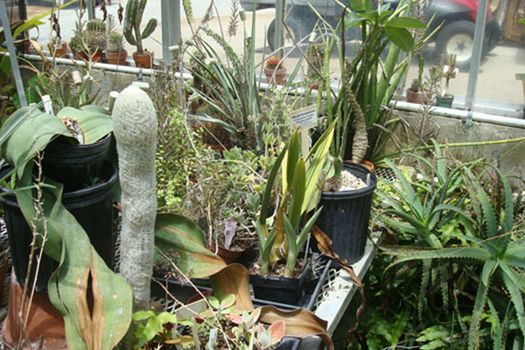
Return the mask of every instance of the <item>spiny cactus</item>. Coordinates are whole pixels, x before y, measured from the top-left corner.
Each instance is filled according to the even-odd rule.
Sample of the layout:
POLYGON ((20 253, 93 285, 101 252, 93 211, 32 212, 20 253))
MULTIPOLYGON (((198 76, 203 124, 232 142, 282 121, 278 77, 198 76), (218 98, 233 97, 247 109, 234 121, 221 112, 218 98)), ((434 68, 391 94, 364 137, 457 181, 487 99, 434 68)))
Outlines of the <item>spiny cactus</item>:
POLYGON ((128 43, 137 47, 137 53, 143 54, 144 52, 142 41, 152 34, 157 25, 157 20, 153 18, 149 20, 143 31, 141 31, 141 24, 145 7, 147 3, 147 0, 128 0, 126 7, 126 13, 124 23, 124 35, 128 43))
POLYGON ((106 32, 106 25, 102 20, 98 19, 92 19, 87 22, 87 31, 95 31, 106 32))
POLYGON ((124 51, 124 46, 123 35, 118 32, 111 32, 109 35, 108 42, 108 46, 107 51, 110 52, 120 52, 124 51))
POLYGON ((138 87, 131 86, 122 91, 115 103, 113 110, 113 129, 117 144, 121 190, 122 218, 120 272, 132 286, 136 308, 145 310, 149 308, 150 294, 150 285, 153 267, 154 245, 154 229, 157 206, 156 197, 156 183, 155 160, 157 137, 157 120, 154 106, 147 94, 138 87))
POLYGON ((93 19, 87 22, 87 29, 84 35, 85 40, 87 45, 92 52, 100 51, 104 51, 107 45, 107 41, 106 26, 104 22, 98 19, 93 19))

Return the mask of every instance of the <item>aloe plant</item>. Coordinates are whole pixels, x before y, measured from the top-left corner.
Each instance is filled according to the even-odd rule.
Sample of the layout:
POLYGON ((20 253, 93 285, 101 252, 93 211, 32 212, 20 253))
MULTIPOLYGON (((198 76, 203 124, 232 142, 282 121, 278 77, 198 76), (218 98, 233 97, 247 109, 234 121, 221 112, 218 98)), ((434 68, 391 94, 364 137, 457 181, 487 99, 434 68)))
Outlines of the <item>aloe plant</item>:
MULTIPOLYGON (((516 235, 520 227, 514 220, 514 208, 511 189, 507 178, 498 172, 498 180, 503 188, 497 192, 501 199, 501 206, 497 207, 491 203, 491 198, 470 169, 465 169, 465 175, 471 186, 474 213, 473 217, 465 217, 470 221, 470 225, 476 229, 476 235, 463 237, 468 244, 466 246, 421 250, 401 249, 389 252, 397 257, 394 264, 398 264, 416 260, 456 261, 463 264, 472 264, 480 266, 477 290, 473 307, 468 338, 468 349, 479 349, 480 335, 480 325, 483 313, 486 307, 492 303, 489 291, 493 289, 503 289, 503 295, 507 295, 510 304, 514 309, 519 329, 525 337, 525 313, 523 295, 525 293, 523 269, 525 261, 524 239, 516 235)), ((497 337, 501 340, 501 335, 497 337)))
POLYGON ((278 157, 270 173, 264 194, 261 200, 261 210, 256 225, 260 248, 260 259, 263 273, 267 274, 281 259, 286 261, 284 277, 292 277, 298 256, 305 244, 311 229, 321 212, 321 207, 314 211, 320 199, 320 185, 325 175, 325 169, 326 161, 333 138, 333 131, 337 120, 329 126, 307 156, 301 154, 301 137, 298 131, 294 132, 290 140, 278 157), (275 211, 272 225, 268 225, 268 215, 273 188, 280 170, 281 176, 281 192, 278 196, 278 206, 275 211), (300 226, 304 220, 304 226, 300 226))

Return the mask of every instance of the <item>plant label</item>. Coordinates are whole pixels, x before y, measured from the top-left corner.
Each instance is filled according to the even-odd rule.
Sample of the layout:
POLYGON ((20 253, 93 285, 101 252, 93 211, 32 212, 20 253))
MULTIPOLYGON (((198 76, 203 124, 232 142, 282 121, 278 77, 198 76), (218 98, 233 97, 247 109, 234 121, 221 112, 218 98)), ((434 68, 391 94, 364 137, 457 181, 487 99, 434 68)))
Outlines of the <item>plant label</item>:
POLYGON ((315 105, 311 105, 300 109, 295 111, 291 114, 292 124, 293 127, 298 128, 305 130, 318 126, 318 117, 316 107, 315 105))
POLYGON ((54 113, 51 99, 49 95, 45 95, 41 98, 45 112, 53 116, 54 116, 54 113))

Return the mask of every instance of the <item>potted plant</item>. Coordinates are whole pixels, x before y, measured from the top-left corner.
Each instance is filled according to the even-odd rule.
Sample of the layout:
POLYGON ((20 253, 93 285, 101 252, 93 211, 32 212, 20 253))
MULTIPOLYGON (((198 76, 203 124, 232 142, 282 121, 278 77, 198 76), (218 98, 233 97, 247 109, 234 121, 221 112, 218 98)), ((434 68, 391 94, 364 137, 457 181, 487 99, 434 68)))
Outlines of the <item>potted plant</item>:
POLYGON ((425 61, 423 56, 419 55, 418 60, 418 78, 414 79, 411 85, 407 90, 406 97, 408 102, 421 104, 425 104, 428 102, 428 98, 427 98, 423 88, 423 81, 424 67, 425 61))
POLYGON ((153 65, 153 58, 154 60, 153 52, 149 52, 143 48, 142 40, 145 39, 151 35, 157 26, 157 20, 153 18, 149 20, 144 29, 142 31, 141 26, 144 10, 148 0, 131 0, 127 2, 124 23, 124 35, 129 44, 137 47, 137 51, 133 53, 133 58, 137 67, 144 68, 151 68, 153 65))
POLYGON ((92 19, 87 22, 87 26, 86 30, 84 34, 84 38, 88 49, 88 54, 90 55, 93 62, 101 62, 105 53, 102 53, 106 50, 107 44, 106 24, 102 20, 98 19, 92 19))
POLYGON ((449 93, 449 88, 450 80, 456 78, 457 74, 459 73, 459 69, 456 65, 456 55, 451 54, 446 57, 446 63, 442 62, 441 69, 441 77, 445 79, 445 87, 436 97, 436 106, 442 107, 451 108, 454 100, 454 95, 449 93))
POLYGON ((295 131, 287 145, 280 153, 271 170, 261 202, 260 213, 256 223, 260 254, 259 261, 252 269, 251 283, 254 289, 254 294, 256 298, 275 301, 296 306, 304 294, 304 287, 311 275, 308 258, 302 251, 307 241, 312 227, 321 213, 322 208, 316 209, 321 193, 318 185, 323 179, 326 162, 333 136, 333 132, 336 120, 327 129, 310 151, 308 155, 301 155, 301 136, 299 131, 295 131), (274 194, 273 188, 280 172, 281 179, 281 193, 274 194), (274 200, 277 205, 271 214, 270 205, 274 200), (272 196, 276 197, 273 201, 272 196))
POLYGON ((373 193, 376 181, 375 177, 370 170, 360 165, 365 160, 372 160, 380 155, 386 143, 385 131, 392 132, 397 124, 391 117, 391 112, 387 106, 397 89, 409 63, 407 58, 399 61, 400 51, 412 52, 417 46, 410 29, 425 29, 425 25, 416 19, 404 16, 405 7, 402 2, 389 16, 382 15, 379 9, 370 11, 373 6, 371 1, 365 1, 348 12, 336 29, 332 29, 334 35, 325 47, 325 57, 330 57, 334 48, 337 48, 341 74, 339 90, 335 93, 332 88, 330 60, 325 59, 322 73, 325 99, 318 99, 318 111, 325 111, 328 123, 337 118, 340 120, 335 130, 334 142, 331 147, 331 164, 328 179, 325 183, 320 203, 323 208, 316 225, 333 241, 334 251, 341 257, 352 263, 360 259, 364 253, 366 243, 373 193), (349 63, 346 59, 346 45, 338 45, 338 29, 345 35, 348 25, 361 29, 361 46, 356 49, 357 56, 349 63), (381 58, 381 52, 388 50, 384 64, 381 58))
MULTIPOLYGON (((68 107, 62 109, 55 116, 42 112, 36 107, 25 107, 18 110, 7 119, 0 130, 1 157, 9 164, 1 169, 1 178, 12 178, 0 190, 6 221, 15 276, 19 284, 12 288, 13 293, 10 308, 18 309, 23 293, 35 288, 36 296, 32 307, 36 310, 53 310, 51 304, 60 312, 43 312, 53 320, 31 319, 25 329, 33 329, 43 322, 57 322, 63 326, 64 306, 71 310, 77 307, 60 297, 68 286, 88 288, 87 278, 79 277, 74 271, 91 274, 93 281, 99 278, 99 273, 103 273, 106 282, 119 284, 124 282, 109 270, 113 265, 114 244, 113 227, 113 200, 117 179, 117 168, 113 163, 105 161, 112 124, 111 118, 103 109, 93 106, 85 106, 79 109, 68 107), (80 173, 87 182, 77 184, 80 173), (33 159, 42 165, 34 169, 33 159), (42 248, 39 236, 44 234, 44 243, 42 248), (69 266, 68 274, 63 271, 65 266, 69 266), (96 270, 92 270, 91 264, 96 264, 96 270), (50 289, 49 298, 45 292, 50 289), (42 249, 46 254, 39 253, 42 249)), ((45 344, 63 336, 52 326, 42 334, 24 333, 24 338, 32 343, 42 338, 45 344)), ((17 342, 20 319, 11 317, 4 329, 4 337, 17 342)), ((129 288, 120 284, 118 294, 128 292, 129 288)), ((127 297, 120 295, 119 303, 125 301, 127 297)), ((74 317, 65 323, 75 322, 74 317)), ((80 299, 72 303, 82 303, 80 299)), ((105 313, 105 317, 114 317, 105 313)))
POLYGON ((264 71, 267 81, 270 84, 274 83, 279 85, 283 85, 287 72, 286 68, 282 66, 282 59, 276 56, 271 56, 265 61, 264 71))
POLYGON ((77 20, 76 18, 74 33, 69 43, 69 46, 72 52, 74 59, 89 59, 85 52, 87 48, 85 41, 84 34, 85 20, 84 22, 83 18, 85 10, 82 6, 76 13, 77 20))
POLYGON ((107 63, 111 64, 122 65, 126 65, 127 53, 124 47, 123 35, 114 31, 109 34, 108 43, 106 53, 106 59, 107 63))
POLYGON ((49 51, 53 57, 59 58, 63 58, 67 57, 68 51, 68 45, 66 41, 62 40, 61 36, 56 35, 58 36, 54 36, 48 44, 48 47, 49 51))

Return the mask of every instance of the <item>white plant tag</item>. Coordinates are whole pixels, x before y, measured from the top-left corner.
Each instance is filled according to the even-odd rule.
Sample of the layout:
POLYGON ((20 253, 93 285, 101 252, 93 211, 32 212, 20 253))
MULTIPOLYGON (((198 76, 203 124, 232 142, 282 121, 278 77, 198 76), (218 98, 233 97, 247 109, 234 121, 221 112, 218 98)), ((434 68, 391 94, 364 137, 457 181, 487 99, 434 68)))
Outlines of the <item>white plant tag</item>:
POLYGON ((51 99, 49 95, 45 95, 41 97, 43 104, 45 112, 49 114, 54 116, 54 113, 51 99))

